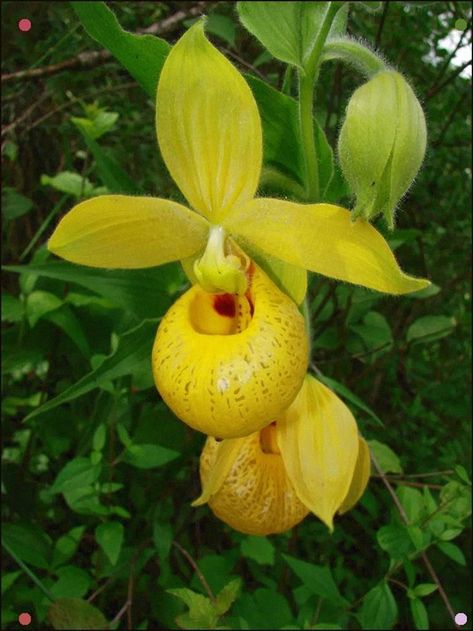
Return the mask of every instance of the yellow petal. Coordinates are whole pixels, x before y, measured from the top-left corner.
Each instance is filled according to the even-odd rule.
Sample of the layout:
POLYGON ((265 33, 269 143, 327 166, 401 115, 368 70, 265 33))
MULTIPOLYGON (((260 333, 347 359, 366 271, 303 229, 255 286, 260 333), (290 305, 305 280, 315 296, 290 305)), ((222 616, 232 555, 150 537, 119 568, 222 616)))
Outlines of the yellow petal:
POLYGON ((157 94, 157 134, 162 156, 172 176, 192 207, 216 223, 234 206, 244 203, 254 196, 260 176, 262 155, 262 135, 259 113, 252 93, 242 76, 222 54, 205 38, 202 20, 187 31, 173 47, 165 63, 160 77, 157 94))
POLYGON ((310 512, 298 498, 291 483, 286 474, 281 455, 266 452, 262 449, 260 432, 256 432, 247 437, 225 442, 233 442, 237 447, 233 448, 225 464, 225 474, 223 474, 222 453, 219 443, 212 438, 208 438, 200 458, 200 473, 205 496, 211 509, 217 517, 236 530, 253 535, 268 535, 286 531, 301 521, 310 512), (208 488, 214 479, 218 479, 214 492, 209 492, 208 488), (219 469, 218 473, 214 473, 214 467, 219 469))
POLYGON ((161 321, 153 349, 153 372, 156 385, 163 399, 179 418, 195 429, 212 436, 230 438, 245 436, 260 429, 276 418, 292 401, 300 388, 306 372, 308 360, 308 342, 304 320, 293 301, 280 291, 260 269, 254 265, 249 293, 245 296, 236 298, 230 294, 209 295, 196 285, 177 300, 161 321), (209 316, 209 308, 214 310, 213 317, 209 316))
POLYGON ((225 227, 244 249, 255 245, 267 254, 277 257, 289 263, 329 277, 349 282, 390 294, 402 294, 420 290, 431 283, 427 280, 414 278, 403 273, 387 243, 374 227, 364 220, 351 221, 350 212, 340 207, 328 204, 314 204, 306 205, 269 198, 262 198, 253 200, 225 219, 225 227))
POLYGON ((297 397, 277 423, 277 438, 288 476, 292 483, 300 500, 332 530, 333 526, 333 517, 347 495, 354 472, 358 451, 358 434, 356 422, 349 410, 341 400, 324 385, 308 374, 297 397))
POLYGON ((208 502, 210 498, 218 492, 225 481, 236 457, 241 447, 241 441, 244 439, 229 439, 218 441, 212 438, 207 438, 206 444, 204 448, 205 455, 201 461, 205 463, 205 474, 202 478, 202 492, 200 496, 192 502, 192 506, 196 507, 204 504, 208 502), (211 467, 209 461, 209 453, 210 449, 212 454, 212 462, 211 467))
POLYGON ((357 460, 353 476, 348 493, 338 511, 341 515, 352 509, 362 496, 365 490, 369 480, 371 468, 369 447, 364 439, 359 435, 359 447, 357 460))
POLYGON ((190 256, 204 246, 208 230, 208 224, 205 219, 181 205, 164 199, 115 195, 104 195, 87 200, 77 205, 62 218, 48 243, 48 249, 55 254, 71 262, 94 267, 122 268, 126 269, 150 267, 190 256))

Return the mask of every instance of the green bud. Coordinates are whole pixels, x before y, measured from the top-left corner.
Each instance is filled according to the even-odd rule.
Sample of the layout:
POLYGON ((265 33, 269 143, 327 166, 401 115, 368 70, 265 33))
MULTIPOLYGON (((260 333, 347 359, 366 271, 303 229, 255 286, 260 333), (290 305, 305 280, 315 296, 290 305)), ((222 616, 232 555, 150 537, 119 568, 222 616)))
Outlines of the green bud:
POLYGON ((240 253, 226 253, 226 235, 222 226, 212 226, 210 230, 206 249, 202 257, 194 262, 193 271, 199 283, 204 290, 210 293, 227 293, 243 295, 247 291, 248 284, 246 273, 250 263, 248 258, 240 253))
POLYGON ((369 220, 382 213, 385 217, 390 228, 394 228, 394 214, 396 206, 411 185, 423 161, 426 147, 426 126, 423 111, 412 89, 401 74, 393 70, 381 71, 354 92, 348 104, 345 120, 339 136, 338 149, 340 164, 345 177, 356 199, 353 218, 362 217, 369 220))

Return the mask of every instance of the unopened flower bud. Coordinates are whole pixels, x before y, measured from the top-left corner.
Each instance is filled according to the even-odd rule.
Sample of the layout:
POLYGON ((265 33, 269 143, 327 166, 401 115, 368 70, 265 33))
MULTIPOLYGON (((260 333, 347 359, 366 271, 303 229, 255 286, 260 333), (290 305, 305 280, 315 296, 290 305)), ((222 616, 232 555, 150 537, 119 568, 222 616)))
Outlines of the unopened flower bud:
POLYGON ((354 92, 348 104, 345 120, 339 136, 338 151, 342 171, 356 199, 353 218, 362 217, 369 220, 382 213, 391 229, 394 225, 394 211, 399 201, 409 188, 418 172, 424 157, 426 146, 426 125, 423 111, 412 89, 401 74, 393 70, 381 71, 354 92))

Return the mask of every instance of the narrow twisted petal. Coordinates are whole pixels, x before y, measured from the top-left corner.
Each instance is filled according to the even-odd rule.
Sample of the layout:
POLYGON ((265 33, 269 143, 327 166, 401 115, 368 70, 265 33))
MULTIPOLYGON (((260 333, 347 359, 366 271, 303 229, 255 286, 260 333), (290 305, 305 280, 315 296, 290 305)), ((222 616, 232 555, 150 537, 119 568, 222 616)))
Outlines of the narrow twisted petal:
POLYGON ((195 285, 172 306, 163 319, 158 330, 152 354, 154 379, 161 396, 178 417, 192 427, 211 436, 230 438, 245 436, 262 428, 279 415, 292 401, 300 388, 306 371, 308 359, 308 342, 304 321, 295 304, 273 284, 256 266, 247 296, 236 298, 230 294, 210 295, 195 285))
POLYGON ((225 219, 224 226, 247 252, 253 247, 289 263, 332 278, 360 285, 383 292, 394 294, 403 294, 423 289, 431 283, 427 280, 415 278, 403 273, 387 243, 379 232, 365 220, 352 221, 350 212, 343 208, 328 204, 299 204, 271 198, 258 198, 237 209, 225 219))
POLYGON ((333 517, 342 504, 348 492, 353 476, 358 453, 358 432, 356 423, 350 411, 340 399, 324 385, 311 376, 307 376, 302 387, 295 400, 277 422, 277 440, 288 476, 292 483, 300 500, 332 530, 333 526, 333 517))
POLYGON ((208 232, 208 222, 202 217, 183 206, 165 199, 116 195, 104 195, 87 200, 78 204, 62 218, 48 243, 48 249, 58 256, 75 263, 96 267, 103 267, 127 269, 151 267, 192 255, 204 246, 208 232))
POLYGON ((208 501, 209 506, 216 516, 234 529, 244 533, 255 535, 268 535, 286 531, 296 525, 308 514, 309 510, 298 498, 286 474, 281 454, 265 453, 262 448, 260 431, 243 438, 235 439, 230 458, 221 449, 221 444, 211 437, 207 439, 200 461, 200 471, 203 489, 203 494, 193 505, 198 505, 208 501), (219 484, 216 484, 215 468, 225 468, 225 474, 218 477, 219 484), (210 494, 207 487, 212 484, 212 491, 210 494), (222 459, 226 459, 225 465, 221 464, 222 459))
POLYGON ((262 136, 260 119, 256 103, 249 87, 241 75, 223 55, 205 38, 202 20, 187 31, 174 46, 165 63, 160 77, 157 94, 157 134, 162 156, 170 173, 192 207, 215 223, 219 223, 232 207, 250 200, 254 195, 259 181, 262 157, 262 136))
POLYGON ((351 510, 363 495, 369 480, 371 467, 370 462, 370 455, 369 448, 365 440, 359 435, 359 447, 357 460, 353 476, 349 490, 342 504, 338 510, 339 514, 343 514, 351 510))

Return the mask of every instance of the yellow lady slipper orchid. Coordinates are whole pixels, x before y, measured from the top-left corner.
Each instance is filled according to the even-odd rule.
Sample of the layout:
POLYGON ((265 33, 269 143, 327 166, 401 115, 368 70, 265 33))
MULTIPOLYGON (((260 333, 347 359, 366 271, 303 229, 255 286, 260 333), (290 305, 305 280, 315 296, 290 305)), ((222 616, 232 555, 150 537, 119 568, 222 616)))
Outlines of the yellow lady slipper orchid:
MULTIPOLYGON (((366 220, 350 221, 350 211, 330 204, 297 204, 275 199, 255 198, 262 164, 262 131, 258 108, 248 85, 231 63, 205 38, 202 21, 197 22, 174 45, 162 69, 157 92, 157 137, 165 164, 193 210, 175 202, 159 198, 102 195, 78 204, 60 221, 48 244, 49 250, 68 261, 96 267, 141 269, 180 259, 206 293, 238 295, 238 304, 243 305, 248 286, 247 254, 258 252, 268 259, 275 275, 298 303, 304 299, 307 270, 396 295, 421 289, 430 283, 403 274, 385 240, 366 220), (237 255, 239 245, 244 255, 237 255)), ((173 409, 193 426, 222 437, 238 436, 261 428, 286 407, 302 381, 301 358, 307 353, 295 308, 290 322, 282 296, 268 282, 256 298, 256 288, 265 284, 255 279, 255 315, 244 331, 235 332, 235 321, 223 320, 197 286, 172 307, 159 331, 153 353, 154 374, 160 393, 173 409), (284 320, 294 343, 301 344, 283 369, 279 357, 288 356, 288 341, 282 343, 277 318, 284 320), (257 348, 261 355, 252 355, 257 347, 251 335, 263 325, 265 341, 257 348), (281 312, 272 314, 270 330, 264 292, 267 300, 275 300, 281 312), (209 348, 221 348, 221 353, 211 356, 209 348), (286 381, 277 371, 286 370, 286 381), (259 413, 268 402, 267 414, 259 413), (222 413, 222 401, 227 407, 227 414, 222 413)))
POLYGON ((353 507, 363 494, 370 475, 369 449, 363 438, 359 436, 355 420, 345 404, 324 385, 311 376, 307 376, 297 397, 282 416, 261 431, 243 438, 218 441, 212 437, 208 438, 201 455, 200 470, 203 490, 201 496, 192 503, 196 506, 207 503, 216 516, 236 530, 253 535, 268 535, 285 531, 300 522, 309 512, 313 512, 332 530, 334 513, 344 513, 353 507))

